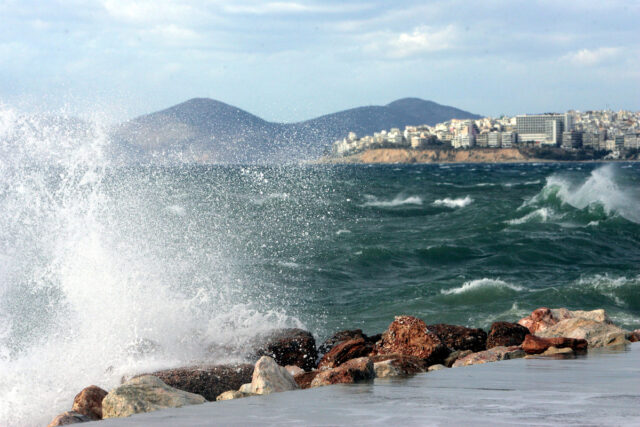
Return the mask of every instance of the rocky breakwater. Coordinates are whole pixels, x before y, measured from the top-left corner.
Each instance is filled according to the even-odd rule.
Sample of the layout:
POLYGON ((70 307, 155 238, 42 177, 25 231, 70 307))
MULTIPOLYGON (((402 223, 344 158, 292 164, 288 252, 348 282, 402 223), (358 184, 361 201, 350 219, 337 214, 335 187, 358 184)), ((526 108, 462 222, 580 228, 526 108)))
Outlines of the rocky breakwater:
POLYGON ((256 337, 246 356, 251 363, 231 365, 202 365, 157 371, 134 377, 108 392, 96 386, 87 387, 75 397, 72 409, 57 416, 49 426, 55 426, 101 419, 213 401, 221 401, 299 389, 357 382, 383 378, 403 376, 523 357, 565 357, 597 347, 626 344, 640 340, 640 330, 629 332, 614 325, 603 310, 585 311, 542 307, 515 323, 501 321, 493 323, 488 333, 481 329, 455 325, 438 324, 428 325, 422 320, 412 316, 397 316, 382 334, 367 336, 359 329, 337 332, 316 349, 314 337, 308 332, 298 329, 282 329, 256 337), (317 362, 318 352, 322 357, 317 362))

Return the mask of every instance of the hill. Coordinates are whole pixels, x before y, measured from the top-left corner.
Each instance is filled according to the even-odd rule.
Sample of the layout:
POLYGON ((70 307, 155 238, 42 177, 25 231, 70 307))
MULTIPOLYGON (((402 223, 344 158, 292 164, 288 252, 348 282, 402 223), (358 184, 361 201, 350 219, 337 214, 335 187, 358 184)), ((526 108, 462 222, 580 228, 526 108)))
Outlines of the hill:
POLYGON ((191 161, 225 163, 298 161, 318 157, 337 139, 344 137, 350 130, 362 135, 394 127, 402 128, 407 125, 433 124, 455 118, 463 119, 481 117, 462 110, 415 98, 400 99, 384 106, 369 106, 355 108, 296 123, 285 124, 269 122, 236 107, 212 99, 195 98, 167 109, 139 117, 118 126, 113 133, 113 137, 127 152, 136 153, 143 159, 159 158, 171 161, 191 161))

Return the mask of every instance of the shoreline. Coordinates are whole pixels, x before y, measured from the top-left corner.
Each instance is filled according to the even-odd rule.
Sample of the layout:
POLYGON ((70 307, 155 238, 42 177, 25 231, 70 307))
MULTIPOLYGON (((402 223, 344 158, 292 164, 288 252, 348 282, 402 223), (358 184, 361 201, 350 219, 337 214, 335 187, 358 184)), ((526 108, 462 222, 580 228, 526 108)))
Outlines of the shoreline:
POLYGON ((581 163, 638 162, 640 159, 551 159, 530 157, 517 148, 490 148, 459 150, 447 149, 433 149, 417 150, 401 148, 375 148, 351 155, 342 157, 323 156, 312 163, 317 164, 516 164, 539 163, 581 163))
MULTIPOLYGON (((310 332, 299 329, 280 329, 255 338, 255 346, 246 356, 259 360, 254 364, 216 365, 198 365, 147 373, 133 373, 109 392, 93 385, 85 388, 74 398, 72 410, 58 415, 48 427, 107 419, 113 425, 140 422, 141 417, 132 415, 145 414, 153 425, 159 421, 175 423, 178 416, 181 421, 186 412, 174 412, 180 407, 193 405, 191 411, 201 411, 205 402, 215 412, 231 407, 212 402, 256 397, 254 405, 269 405, 273 400, 269 395, 278 393, 289 410, 298 406, 287 404, 289 400, 304 399, 305 394, 283 393, 303 389, 324 390, 327 386, 368 384, 402 378, 417 382, 423 373, 524 358, 570 360, 600 349, 628 350, 630 344, 640 341, 640 328, 630 332, 617 327, 602 309, 584 311, 541 307, 515 323, 499 321, 493 323, 488 333, 481 329, 447 324, 427 324, 421 319, 408 315, 397 316, 382 334, 367 336, 360 329, 339 331, 319 346, 310 332)), ((247 414, 236 414, 230 422, 248 423, 247 414)), ((202 415, 182 425, 202 422, 202 415)), ((263 423, 265 419, 256 419, 252 421, 263 423)), ((485 410, 481 401, 478 409, 485 410)), ((501 375, 500 380, 511 381, 501 375)), ((422 421, 418 416, 413 422, 422 421)))

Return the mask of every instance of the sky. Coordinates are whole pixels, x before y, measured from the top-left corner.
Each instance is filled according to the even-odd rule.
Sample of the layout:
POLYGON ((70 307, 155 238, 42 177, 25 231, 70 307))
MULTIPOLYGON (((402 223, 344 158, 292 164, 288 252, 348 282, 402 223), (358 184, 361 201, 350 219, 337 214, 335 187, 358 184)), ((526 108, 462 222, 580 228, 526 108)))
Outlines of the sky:
POLYGON ((194 97, 207 97, 226 102, 271 121, 292 122, 362 105, 383 105, 402 97, 419 97, 487 116, 594 109, 640 109, 640 0, 528 0, 370 1, 138 0, 0 0, 0 104, 28 112, 61 111, 84 115, 100 112, 117 121, 160 110, 194 97))

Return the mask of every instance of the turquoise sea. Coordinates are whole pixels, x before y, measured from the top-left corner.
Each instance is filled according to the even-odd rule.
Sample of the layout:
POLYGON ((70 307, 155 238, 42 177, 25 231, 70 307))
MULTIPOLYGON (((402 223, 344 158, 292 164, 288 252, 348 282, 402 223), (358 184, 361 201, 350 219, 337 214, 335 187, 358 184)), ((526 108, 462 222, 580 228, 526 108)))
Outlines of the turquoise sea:
POLYGON ((0 143, 0 424, 42 424, 69 407, 75 393, 90 383, 112 388, 123 374, 208 360, 218 362, 242 359, 246 342, 262 330, 295 325, 310 330, 319 342, 336 331, 352 327, 378 334, 399 314, 417 315, 429 323, 450 323, 486 328, 495 320, 516 320, 541 306, 586 309, 604 308, 618 325, 631 329, 640 328, 640 165, 636 163, 391 165, 181 166, 111 165, 101 140, 92 145, 71 142, 58 152, 37 139, 24 141, 20 146, 0 143))

